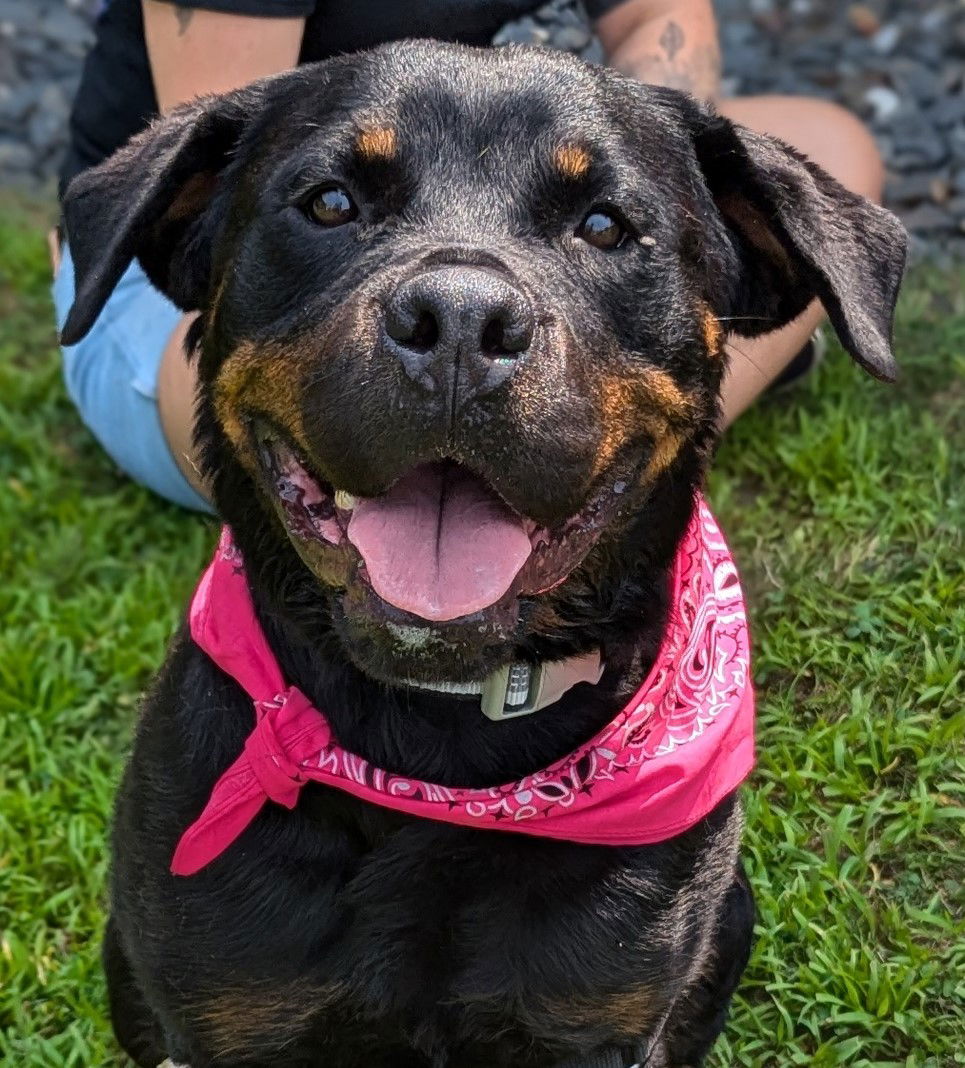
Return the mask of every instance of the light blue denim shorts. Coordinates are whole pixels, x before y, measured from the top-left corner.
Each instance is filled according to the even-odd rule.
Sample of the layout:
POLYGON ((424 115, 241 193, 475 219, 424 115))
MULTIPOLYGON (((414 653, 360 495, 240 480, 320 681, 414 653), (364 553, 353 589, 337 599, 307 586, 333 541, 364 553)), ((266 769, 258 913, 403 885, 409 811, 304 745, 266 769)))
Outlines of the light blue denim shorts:
MULTIPOLYGON (((62 348, 66 388, 84 423, 119 467, 133 479, 168 500, 188 509, 211 512, 211 507, 189 483, 174 461, 162 429, 157 402, 157 380, 165 345, 183 313, 154 287, 136 261, 124 273, 89 333, 77 345, 62 348)), ((62 328, 74 298, 74 267, 66 245, 52 290, 58 328, 62 328)))

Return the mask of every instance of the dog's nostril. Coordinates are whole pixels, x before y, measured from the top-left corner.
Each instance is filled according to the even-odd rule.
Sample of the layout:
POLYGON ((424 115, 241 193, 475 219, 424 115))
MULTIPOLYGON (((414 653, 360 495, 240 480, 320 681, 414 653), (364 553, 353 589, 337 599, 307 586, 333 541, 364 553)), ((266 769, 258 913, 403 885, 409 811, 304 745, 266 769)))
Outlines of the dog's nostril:
POLYGON ((410 337, 405 340, 408 347, 421 352, 427 352, 435 346, 439 338, 439 328, 435 317, 429 311, 423 311, 415 324, 410 337))
POLYGON ((396 307, 390 308, 385 320, 385 331, 391 339, 409 349, 422 353, 428 352, 438 342, 440 331, 438 322, 431 310, 410 306, 400 309, 396 307))
POLYGON ((531 340, 531 331, 521 324, 506 320, 501 314, 490 319, 484 327, 480 339, 480 351, 487 357, 494 359, 516 356, 528 348, 531 340))

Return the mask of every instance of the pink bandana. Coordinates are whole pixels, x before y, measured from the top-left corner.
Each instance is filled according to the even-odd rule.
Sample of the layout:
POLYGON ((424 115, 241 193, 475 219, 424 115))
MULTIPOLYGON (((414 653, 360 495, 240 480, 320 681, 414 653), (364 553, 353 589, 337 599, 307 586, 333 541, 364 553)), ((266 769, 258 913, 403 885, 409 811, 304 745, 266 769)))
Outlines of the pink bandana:
POLYGON ((385 771, 339 746, 324 715, 296 687, 288 686, 256 620, 239 552, 225 527, 214 559, 200 581, 189 612, 192 639, 253 698, 255 725, 240 755, 217 782, 202 813, 180 840, 170 869, 177 875, 192 875, 228 849, 268 800, 294 809, 303 784, 314 781, 336 787, 369 802, 416 816, 483 829, 498 829, 578 842, 617 846, 655 844, 693 827, 746 778, 754 762, 754 706, 745 609, 734 563, 718 526, 701 497, 673 564, 672 611, 660 651, 646 680, 616 717, 591 740, 554 765, 508 785, 470 789, 441 786, 385 771))

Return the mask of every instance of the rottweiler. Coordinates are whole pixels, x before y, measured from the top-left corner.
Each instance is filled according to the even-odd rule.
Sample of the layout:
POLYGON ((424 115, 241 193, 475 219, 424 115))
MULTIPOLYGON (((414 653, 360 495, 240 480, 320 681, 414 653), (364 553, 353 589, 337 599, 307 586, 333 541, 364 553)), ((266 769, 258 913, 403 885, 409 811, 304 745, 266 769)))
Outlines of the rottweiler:
MULTIPOLYGON (((786 324, 818 297, 848 354, 880 380, 896 376, 890 338, 906 243, 899 223, 780 142, 734 125, 689 97, 546 51, 403 42, 309 66, 179 108, 69 186, 63 211, 79 284, 63 340, 81 338, 133 257, 179 308, 201 312, 188 341, 199 372, 196 439, 225 531, 211 594, 231 589, 208 637, 236 666, 201 641, 194 607, 145 702, 115 811, 110 915, 103 947, 115 1033, 137 1065, 243 1068, 614 1068, 700 1065, 720 1032, 751 946, 754 905, 738 859, 742 814, 733 783, 687 802, 691 818, 670 828, 687 775, 589 743, 636 708, 631 748, 655 737, 654 671, 675 673, 671 629, 699 626, 680 586, 681 549, 695 526, 712 524, 698 491, 716 439, 727 333, 754 336, 786 324), (648 830, 621 824, 594 838, 576 816, 639 775, 648 830), (270 691, 258 695, 244 679, 260 670, 270 691)), ((653 761, 702 732, 710 767, 724 748, 698 707, 682 737, 649 746, 653 761)), ((718 672, 696 655, 686 672, 718 672)))

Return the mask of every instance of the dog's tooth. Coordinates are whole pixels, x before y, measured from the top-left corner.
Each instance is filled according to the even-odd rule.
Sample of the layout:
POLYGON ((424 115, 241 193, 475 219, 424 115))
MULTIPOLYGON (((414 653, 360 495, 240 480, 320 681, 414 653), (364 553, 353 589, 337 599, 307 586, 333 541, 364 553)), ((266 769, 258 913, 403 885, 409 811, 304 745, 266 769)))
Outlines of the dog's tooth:
POLYGON ((343 490, 336 490, 334 496, 334 500, 336 507, 342 510, 349 511, 353 510, 357 502, 358 498, 343 490))

